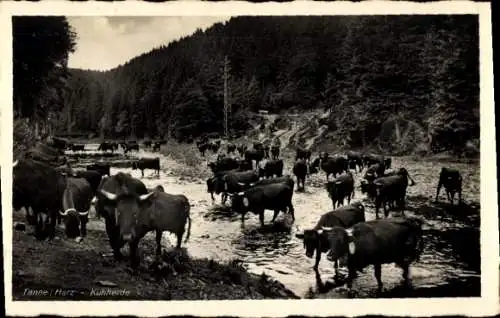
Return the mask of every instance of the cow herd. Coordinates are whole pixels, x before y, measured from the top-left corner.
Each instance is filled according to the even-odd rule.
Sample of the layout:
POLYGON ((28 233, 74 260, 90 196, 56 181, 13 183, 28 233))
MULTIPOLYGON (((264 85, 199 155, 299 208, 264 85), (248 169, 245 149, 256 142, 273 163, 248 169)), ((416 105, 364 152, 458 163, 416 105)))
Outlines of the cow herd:
MULTIPOLYGON (((306 256, 312 258, 316 251, 314 270, 318 270, 321 254, 325 253, 328 260, 333 261, 337 273, 339 266, 348 265, 348 284, 349 289, 358 272, 373 264, 378 285, 382 289, 381 264, 394 263, 403 269, 403 277, 407 283, 409 264, 417 260, 423 248, 421 219, 404 216, 406 190, 410 182, 416 184, 404 167, 391 170, 391 158, 377 155, 363 155, 352 152, 345 155, 332 155, 321 153, 312 161, 312 151, 300 148, 296 152, 295 161, 291 170, 297 181, 297 190, 304 190, 306 178, 322 170, 326 175, 325 189, 332 202, 333 209, 321 216, 315 227, 296 234, 303 241, 306 256), (361 191, 375 203, 376 220, 370 221, 365 220, 365 207, 359 202, 350 202, 354 197, 355 180, 352 169, 356 174, 366 171, 359 182, 361 191), (402 216, 389 217, 389 210, 398 208, 402 216), (379 208, 384 210, 385 219, 379 219, 379 208)), ((47 164, 28 158, 18 158, 13 165, 13 207, 17 210, 23 207, 27 210, 27 222, 35 227, 36 238, 54 237, 56 222, 63 220, 66 237, 80 241, 86 236, 86 226, 91 205, 95 205, 96 217, 104 219, 107 235, 116 260, 123 260, 120 250, 128 242, 130 249, 130 262, 133 273, 137 272, 139 262, 137 251, 139 241, 150 231, 156 232, 157 258, 161 252, 161 239, 163 231, 169 231, 177 236, 176 248, 180 248, 187 227, 185 242, 189 238, 191 230, 190 201, 185 195, 167 193, 161 184, 149 190, 142 181, 128 173, 120 172, 111 176, 109 164, 96 163, 87 166, 87 170, 74 171, 70 176, 47 164)), ((293 201, 295 184, 294 177, 284 174, 284 160, 279 158, 279 146, 266 147, 256 142, 251 150, 239 145, 227 145, 227 154, 238 152, 241 158, 221 156, 207 164, 213 174, 207 181, 207 190, 215 201, 214 194, 220 194, 223 205, 229 197, 231 209, 241 215, 241 223, 244 227, 245 217, 249 211, 259 216, 260 224, 264 225, 264 211, 269 210, 274 211, 273 222, 281 211, 295 220, 293 201)), ((438 182, 436 200, 443 186, 451 203, 456 193, 461 201, 462 179, 458 171, 442 167, 438 182)), ((132 168, 143 170, 147 168, 154 169, 159 175, 160 167, 159 158, 142 158, 133 163, 132 168)), ((220 143, 205 141, 196 143, 203 156, 206 150, 220 149, 220 143)), ((98 146, 101 151, 117 150, 118 144, 106 142, 98 146)), ((123 147, 129 151, 136 147, 132 144, 123 147)), ((75 144, 65 149, 75 149, 75 144)))

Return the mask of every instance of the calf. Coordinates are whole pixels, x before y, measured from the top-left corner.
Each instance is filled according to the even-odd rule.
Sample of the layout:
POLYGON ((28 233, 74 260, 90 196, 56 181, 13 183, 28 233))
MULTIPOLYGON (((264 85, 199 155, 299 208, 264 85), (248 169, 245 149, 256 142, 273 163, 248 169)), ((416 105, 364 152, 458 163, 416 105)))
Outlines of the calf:
POLYGON ((222 158, 218 160, 217 161, 208 163, 208 166, 214 174, 220 171, 230 170, 239 168, 240 164, 236 159, 230 158, 222 158))
MULTIPOLYGON (((316 251, 316 260, 313 268, 316 272, 321 258, 321 254, 329 251, 331 247, 328 238, 327 233, 323 231, 323 227, 336 227, 348 228, 360 222, 365 222, 365 208, 361 203, 357 202, 352 204, 351 204, 326 213, 322 215, 316 225, 311 229, 304 230, 303 233, 296 234, 297 238, 303 239, 304 248, 306 249, 306 256, 311 258, 316 251)), ((335 261, 335 270, 338 271, 338 261, 335 261)))
POLYGON ((62 203, 62 211, 59 212, 63 218, 65 225, 65 233, 68 238, 74 238, 79 241, 86 236, 86 225, 88 222, 88 215, 90 208, 93 195, 90 183, 86 180, 82 178, 66 178, 66 188, 63 194, 62 203))
POLYGON ((242 192, 236 193, 232 196, 232 209, 241 214, 242 226, 243 228, 246 213, 250 211, 259 215, 260 224, 264 227, 264 214, 265 210, 274 210, 274 215, 272 221, 273 223, 280 211, 290 213, 293 220, 295 220, 294 209, 292 202, 293 190, 290 186, 284 183, 271 183, 273 184, 268 184, 252 187, 242 192))
POLYGON ((349 204, 351 200, 354 196, 354 180, 351 172, 349 171, 341 175, 332 181, 326 183, 326 188, 329 196, 332 201, 333 209, 340 206, 340 205, 344 205, 344 199, 348 198, 347 199, 347 203, 349 204))
POLYGON ((271 150, 271 158, 275 160, 279 158, 280 152, 280 146, 272 146, 270 152, 271 150))
POLYGON ((262 177, 268 178, 273 177, 275 176, 280 177, 284 174, 283 173, 284 164, 282 159, 277 159, 279 160, 268 160, 265 164, 264 168, 259 168, 259 176, 262 177))
POLYGON ((132 168, 133 170, 140 169, 142 177, 144 177, 144 170, 147 169, 155 170, 155 171, 158 177, 160 173, 160 161, 158 157, 156 158, 141 158, 138 160, 133 162, 132 164, 132 168))
POLYGON ((175 195, 159 191, 154 191, 141 195, 134 193, 127 193, 119 195, 103 190, 100 191, 113 205, 116 211, 117 219, 117 225, 119 229, 119 239, 129 243, 131 266, 136 275, 139 263, 139 259, 137 254, 137 250, 140 239, 153 229, 156 233, 156 256, 158 262, 161 255, 161 240, 163 231, 168 231, 177 235, 177 241, 176 248, 180 249, 185 229, 186 222, 188 223, 187 234, 185 240, 186 243, 189 238, 191 229, 190 204, 186 196, 182 195, 175 195))
POLYGON ((90 170, 97 171, 101 174, 101 176, 107 175, 108 176, 112 175, 110 173, 110 166, 109 164, 101 163, 98 162, 87 166, 86 168, 89 172, 90 170))
POLYGON ((348 229, 336 226, 328 228, 323 226, 323 230, 327 232, 329 244, 331 248, 327 255, 327 259, 331 261, 340 261, 341 265, 347 263, 348 271, 347 286, 351 295, 352 283, 358 272, 370 265, 374 265, 375 278, 378 284, 378 290, 381 291, 383 286, 381 278, 381 270, 382 264, 387 264, 394 263, 403 270, 403 276, 405 283, 409 284, 409 267, 412 262, 418 261, 423 249, 423 236, 422 229, 423 221, 419 219, 407 217, 409 218, 394 218, 362 222, 355 225, 348 229))
POLYGON ((448 199, 452 205, 454 203, 454 199, 455 193, 458 193, 458 199, 459 205, 462 201, 462 178, 460 172, 457 170, 451 169, 444 167, 442 167, 439 178, 435 200, 437 203, 440 190, 444 186, 448 199))
POLYGON ((296 151, 296 156, 295 160, 303 159, 307 162, 309 162, 312 154, 311 150, 309 150, 301 148, 297 148, 296 151))
POLYGON ((349 169, 352 169, 356 171, 358 167, 360 173, 362 171, 364 167, 362 157, 359 153, 352 152, 348 152, 350 153, 347 153, 347 162, 348 160, 349 169))
POLYGON ((400 209, 402 214, 404 215, 405 203, 406 192, 408 184, 408 179, 413 183, 410 185, 414 185, 415 183, 405 168, 400 168, 397 173, 397 175, 378 178, 373 181, 375 187, 376 195, 375 201, 376 215, 377 220, 379 218, 378 213, 381 206, 383 204, 384 211, 384 215, 387 219, 388 215, 388 210, 385 204, 393 201, 399 204, 400 209))
POLYGON ((293 170, 293 174, 296 176, 297 180, 298 189, 305 190, 305 182, 308 171, 308 168, 305 159, 299 159, 294 165, 293 170))

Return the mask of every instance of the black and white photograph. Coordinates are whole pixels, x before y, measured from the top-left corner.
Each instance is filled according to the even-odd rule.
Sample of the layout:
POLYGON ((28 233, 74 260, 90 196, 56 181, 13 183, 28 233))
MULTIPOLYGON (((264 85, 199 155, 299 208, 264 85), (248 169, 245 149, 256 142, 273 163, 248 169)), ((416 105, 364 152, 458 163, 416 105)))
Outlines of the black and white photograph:
MULTIPOLYGON (((315 305, 294 300, 325 300, 326 313, 348 313, 352 299, 370 301, 372 313, 383 314, 392 306, 372 301, 408 299, 401 307, 431 313, 423 301, 454 299, 448 311, 464 314, 461 310, 491 310, 491 293, 498 302, 498 232, 490 4, 468 3, 462 11, 442 4, 443 12, 400 11, 377 13, 376 4, 353 6, 350 15, 330 3, 320 14, 316 5, 309 13, 278 4, 276 9, 254 6, 255 13, 239 9, 235 3, 214 4, 211 11, 140 10, 140 4, 104 9, 92 4, 86 14, 68 4, 56 11, 45 1, 24 14, 13 4, 3 6, 2 50, 2 90, 6 108, 2 110, 2 177, 4 261, 6 301, 13 312, 57 313, 48 304, 54 301, 77 314, 75 301, 92 301, 79 309, 97 313, 102 301, 189 301, 202 300, 197 306, 223 304, 220 300, 245 300, 253 312, 239 312, 239 316, 260 316, 258 300, 273 300, 281 305, 264 315, 315 313, 315 305), (50 301, 39 310, 40 301, 50 301)), ((121 314, 147 314, 128 302, 106 306, 121 314)), ((212 314, 223 313, 224 305, 217 305, 212 314)), ((192 313, 186 302, 181 313, 192 313)), ((166 302, 162 314, 172 311, 166 302)))

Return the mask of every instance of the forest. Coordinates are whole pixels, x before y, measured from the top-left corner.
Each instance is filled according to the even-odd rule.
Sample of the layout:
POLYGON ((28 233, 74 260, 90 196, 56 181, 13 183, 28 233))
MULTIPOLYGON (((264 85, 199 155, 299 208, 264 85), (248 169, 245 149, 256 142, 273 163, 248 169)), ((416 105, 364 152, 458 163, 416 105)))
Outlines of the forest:
MULTIPOLYGON (((352 148, 365 148, 382 141, 391 143, 395 137, 414 144, 404 149, 423 149, 429 153, 445 151, 459 153, 469 144, 479 145, 479 45, 478 18, 474 15, 395 15, 391 16, 354 16, 234 17, 225 23, 218 23, 209 28, 152 50, 108 71, 69 69, 56 107, 45 113, 46 118, 50 117, 55 131, 63 133, 78 132, 101 138, 174 138, 181 141, 197 138, 204 133, 223 133, 224 77, 224 62, 228 59, 231 112, 230 119, 232 137, 242 136, 250 127, 249 118, 259 110, 266 110, 273 114, 327 111, 328 115, 322 121, 335 142, 342 142, 352 148), (414 127, 406 130, 406 138, 400 137, 405 128, 414 127)), ((392 146, 396 152, 399 144, 394 142, 392 146)))

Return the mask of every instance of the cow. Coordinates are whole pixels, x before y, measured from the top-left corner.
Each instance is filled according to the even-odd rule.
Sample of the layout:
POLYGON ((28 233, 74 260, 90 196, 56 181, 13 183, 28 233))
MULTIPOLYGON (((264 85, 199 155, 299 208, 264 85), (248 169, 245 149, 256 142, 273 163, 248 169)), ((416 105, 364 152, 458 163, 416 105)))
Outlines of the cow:
POLYGON ((334 178, 338 174, 348 171, 348 163, 347 159, 342 156, 328 157, 328 155, 324 155, 317 158, 313 161, 310 167, 310 173, 314 173, 318 172, 318 168, 321 168, 325 172, 327 181, 330 174, 333 174, 334 178))
POLYGON ((96 163, 91 164, 86 167, 86 170, 90 170, 97 171, 103 176, 105 175, 110 176, 110 165, 105 163, 96 162, 96 163))
POLYGON ((240 167, 240 163, 235 159, 231 158, 222 158, 214 162, 211 162, 207 164, 213 173, 218 173, 216 172, 228 170, 237 169, 240 167))
POLYGON ((215 192, 220 191, 222 192, 222 201, 223 205, 226 201, 228 193, 231 195, 235 193, 240 192, 249 187, 253 183, 258 181, 259 179, 258 173, 254 171, 239 171, 237 172, 228 172, 221 176, 220 173, 217 177, 216 181, 215 192))
POLYGON ((305 159, 299 159, 294 165, 292 170, 297 179, 297 183, 298 189, 305 190, 305 184, 306 178, 308 171, 308 167, 306 162, 305 159))
POLYGON ((232 144, 233 143, 228 143, 227 148, 227 153, 229 154, 234 153, 236 149, 236 145, 232 144))
POLYGON ((68 146, 69 150, 74 151, 84 151, 85 149, 85 145, 83 144, 71 144, 68 146))
POLYGON ((264 157, 267 159, 271 158, 270 157, 270 146, 268 145, 264 145, 262 149, 264 150, 264 157))
POLYGON ((384 211, 384 215, 387 219, 388 215, 388 210, 385 203, 389 203, 392 201, 399 204, 400 209, 402 214, 404 215, 405 203, 406 192, 408 184, 408 179, 413 183, 410 185, 414 185, 415 183, 405 168, 400 168, 396 175, 378 178, 373 181, 373 185, 375 186, 375 190, 376 196, 375 200, 376 218, 379 219, 378 213, 381 206, 383 204, 384 211))
POLYGON ((274 177, 274 176, 281 177, 283 174, 284 163, 282 159, 277 159, 279 160, 268 160, 265 164, 263 168, 259 167, 259 177, 263 177, 267 178, 274 177))
POLYGON ((105 192, 112 193, 118 196, 128 198, 133 201, 132 198, 149 193, 145 185, 139 179, 133 178, 130 174, 120 172, 112 176, 102 179, 101 183, 98 187, 96 205, 96 217, 104 217, 105 221, 107 235, 109 239, 109 243, 113 251, 114 257, 117 261, 124 259, 119 249, 124 246, 125 242, 120 234, 119 221, 119 210, 118 212, 116 201, 111 200, 103 193, 105 192))
POLYGON ((201 143, 197 144, 198 149, 202 156, 204 157, 205 155, 205 153, 208 148, 208 144, 206 143, 201 143))
POLYGON ((273 223, 280 211, 291 214, 293 220, 295 220, 294 209, 292 202, 293 190, 287 183, 273 183, 272 184, 268 184, 251 187, 241 192, 235 193, 232 197, 232 209, 241 214, 241 226, 244 227, 245 214, 250 211, 259 215, 260 225, 264 227, 264 214, 265 210, 274 210, 274 215, 272 221, 273 223))
POLYGON ((274 178, 262 179, 261 179, 254 183, 250 183, 249 186, 252 187, 262 185, 277 183, 284 183, 288 185, 293 191, 295 183, 290 175, 285 175, 283 176, 274 178))
POLYGON ((362 156, 358 153, 354 152, 348 152, 347 155, 347 159, 349 167, 349 169, 352 169, 356 171, 357 171, 358 168, 360 173, 363 169, 364 168, 362 156))
POLYGON ((410 285, 409 274, 409 267, 412 262, 418 261, 424 247, 423 242, 422 219, 406 217, 404 218, 393 218, 361 222, 348 229, 336 226, 332 227, 322 227, 327 232, 329 244, 331 248, 327 255, 329 261, 340 261, 341 266, 346 263, 348 268, 347 286, 350 294, 352 294, 352 283, 358 272, 370 265, 374 265, 374 271, 378 286, 378 292, 382 290, 383 284, 381 278, 381 268, 383 264, 394 263, 403 270, 403 277, 406 284, 410 285))
POLYGON ((114 152, 115 148, 116 147, 112 144, 114 143, 107 142, 103 142, 99 145, 98 150, 99 151, 107 152, 105 151, 110 150, 112 151, 110 152, 114 152))
POLYGON ((126 143, 125 142, 124 153, 126 153, 133 150, 138 151, 139 151, 139 146, 137 142, 135 141, 131 141, 126 143))
POLYGON ((385 169, 385 165, 380 163, 375 163, 377 164, 370 165, 367 169, 363 178, 369 182, 370 182, 376 179, 377 178, 384 176, 385 169))
POLYGON ((349 171, 343 174, 342 174, 335 179, 326 183, 326 188, 329 196, 332 201, 333 209, 340 206, 340 205, 344 205, 344 199, 348 199, 347 200, 348 205, 353 197, 354 199, 354 180, 351 172, 349 171))
POLYGON ((368 167, 377 163, 384 164, 384 156, 380 155, 368 154, 362 157, 363 162, 364 166, 368 167))
MULTIPOLYGON (((211 177, 206 180, 207 188, 207 192, 211 194, 211 198, 213 202, 215 199, 213 195, 214 193, 219 194, 224 193, 224 183, 222 180, 225 174, 231 173, 234 172, 239 172, 239 170, 237 169, 232 169, 234 170, 220 171, 216 173, 211 177)), ((224 199, 226 197, 224 197, 220 199, 224 199)))
POLYGON ((134 170, 138 169, 141 170, 141 176, 144 177, 144 170, 147 169, 155 170, 157 176, 159 176, 160 172, 160 160, 157 156, 156 158, 140 158, 140 159, 133 162, 132 163, 132 169, 134 170))
POLYGON ((271 155, 271 158, 274 160, 278 159, 280 154, 280 146, 272 146, 270 151, 271 155))
POLYGON ((312 154, 311 150, 305 149, 298 147, 296 150, 296 156, 295 161, 300 160, 298 159, 303 159, 307 162, 309 162, 312 154))
MULTIPOLYGON (((316 224, 312 229, 307 229, 302 233, 296 234, 296 237, 303 240, 304 247, 306 250, 306 256, 311 259, 316 251, 316 258, 314 268, 317 273, 321 258, 321 254, 329 251, 331 247, 329 243, 328 237, 326 232, 324 232, 323 227, 336 227, 349 228, 360 222, 365 222, 365 208, 360 202, 356 202, 349 205, 343 206, 335 210, 326 213, 322 215, 316 224)), ((335 269, 338 273, 338 261, 335 261, 335 269)))
POLYGON ((103 176, 99 171, 91 170, 76 170, 72 175, 73 177, 80 178, 84 178, 90 185, 92 192, 92 196, 96 196, 97 189, 101 181, 103 176))
POLYGON ((256 163, 255 165, 258 169, 259 162, 264 159, 265 155, 264 150, 262 149, 249 149, 245 151, 244 156, 245 160, 250 161, 255 161, 256 163))
POLYGON ((68 144, 68 142, 66 139, 53 136, 52 138, 51 136, 51 146, 58 150, 63 151, 67 148, 68 144))
POLYGON ((133 274, 137 274, 138 265, 140 260, 137 254, 137 250, 139 242, 149 231, 156 231, 156 257, 158 262, 161 255, 161 244, 162 232, 167 231, 174 233, 177 237, 176 249, 180 249, 183 236, 185 232, 185 226, 188 222, 187 232, 184 243, 188 241, 191 230, 190 205, 189 201, 185 195, 179 194, 175 195, 159 191, 153 191, 142 195, 133 192, 127 193, 115 193, 101 189, 102 195, 111 203, 115 210, 118 238, 128 243, 130 248, 130 263, 133 270, 133 274))
POLYGON ((246 159, 242 159, 238 161, 238 166, 239 164, 238 170, 241 171, 246 171, 254 169, 251 161, 244 160, 246 159))
POLYGON ((246 149, 247 151, 247 146, 243 145, 239 145, 238 147, 237 145, 237 150, 241 158, 242 157, 243 157, 245 153, 246 149))
POLYGON ((143 143, 144 147, 146 148, 150 148, 152 144, 152 141, 150 140, 145 140, 143 143))
POLYGON ((88 222, 88 215, 90 208, 93 195, 92 189, 90 184, 85 178, 72 178, 70 177, 66 179, 66 188, 64 191, 62 201, 62 211, 58 211, 62 217, 65 224, 65 233, 68 238, 74 238, 78 242, 86 236, 86 225, 88 222))
POLYGON ((159 151, 160 149, 161 144, 159 142, 155 142, 153 145, 152 151, 154 152, 155 151, 159 151))
POLYGON ((462 178, 460 173, 458 170, 442 167, 439 178, 435 200, 437 203, 441 187, 444 187, 447 197, 451 204, 455 203, 454 202, 454 198, 456 192, 458 195, 458 203, 460 204, 462 201, 462 178))
POLYGON ((58 217, 58 212, 62 205, 62 199, 64 191, 66 187, 66 177, 51 166, 45 163, 26 158, 20 158, 13 163, 13 174, 12 205, 15 210, 19 210, 23 207, 29 212, 30 207, 34 215, 27 214, 27 218, 32 218, 31 224, 35 223, 35 236, 38 240, 42 240, 47 237, 51 239, 55 237, 55 228, 58 217))

